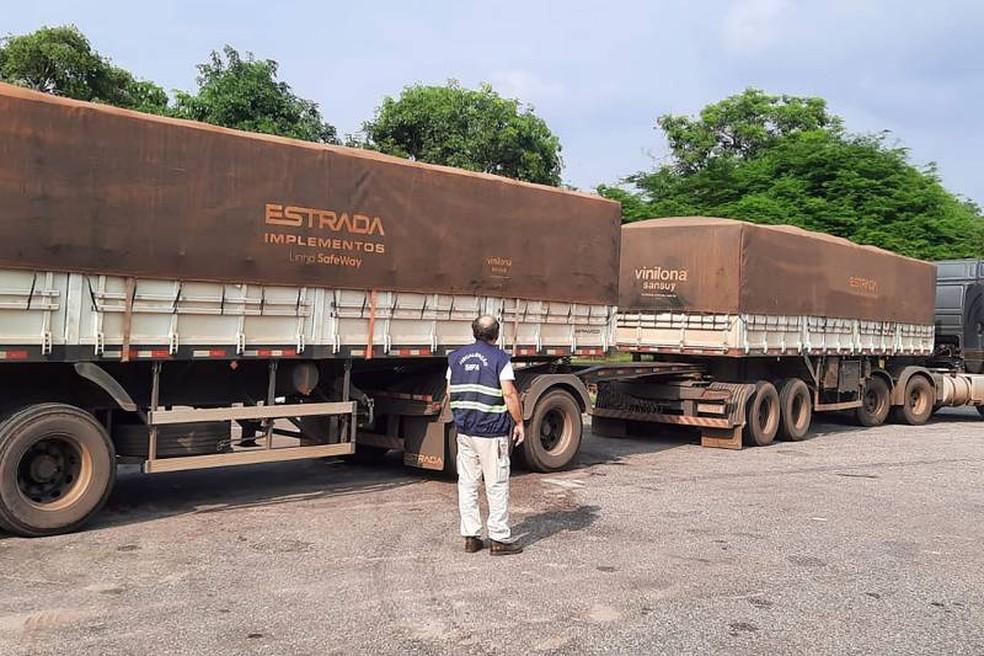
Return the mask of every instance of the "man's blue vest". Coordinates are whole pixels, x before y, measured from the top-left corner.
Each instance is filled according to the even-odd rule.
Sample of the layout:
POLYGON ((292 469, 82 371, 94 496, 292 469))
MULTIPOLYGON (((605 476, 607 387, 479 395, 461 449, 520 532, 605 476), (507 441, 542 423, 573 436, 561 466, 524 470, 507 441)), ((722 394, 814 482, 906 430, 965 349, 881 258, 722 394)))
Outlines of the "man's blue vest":
POLYGON ((500 383, 500 373, 510 361, 510 357, 503 350, 481 341, 477 341, 472 345, 460 348, 449 355, 450 382, 449 386, 450 402, 458 432, 466 435, 480 437, 493 437, 506 436, 511 432, 513 424, 506 405, 500 383))

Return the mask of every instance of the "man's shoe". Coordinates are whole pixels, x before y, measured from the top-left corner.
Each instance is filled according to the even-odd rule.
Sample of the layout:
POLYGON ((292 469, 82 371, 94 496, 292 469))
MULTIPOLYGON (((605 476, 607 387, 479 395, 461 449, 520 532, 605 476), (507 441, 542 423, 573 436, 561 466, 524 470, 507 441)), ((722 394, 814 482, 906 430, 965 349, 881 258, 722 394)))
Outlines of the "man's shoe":
POLYGON ((465 537, 465 551, 468 553, 475 553, 482 550, 484 546, 483 540, 479 537, 465 537))
POLYGON ((523 548, 514 543, 498 542, 500 541, 491 540, 490 545, 490 555, 494 556, 511 555, 518 554, 523 552, 523 548))

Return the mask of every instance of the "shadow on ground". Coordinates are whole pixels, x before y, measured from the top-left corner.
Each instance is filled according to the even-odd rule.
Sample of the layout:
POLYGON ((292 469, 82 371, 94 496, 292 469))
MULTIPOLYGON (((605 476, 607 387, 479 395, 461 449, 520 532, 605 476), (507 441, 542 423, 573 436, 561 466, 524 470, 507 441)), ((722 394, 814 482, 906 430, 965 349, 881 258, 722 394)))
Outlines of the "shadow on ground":
POLYGON ((152 520, 187 513, 209 513, 252 507, 266 507, 327 498, 336 498, 398 488, 422 482, 426 477, 403 467, 399 459, 387 459, 370 467, 345 463, 339 459, 321 459, 148 475, 125 468, 120 469, 115 488, 104 510, 89 524, 89 528, 102 528, 152 520))
POLYGON ((583 505, 572 509, 547 511, 527 516, 519 523, 512 527, 512 531, 523 546, 528 546, 562 532, 574 532, 582 530, 590 526, 595 522, 599 515, 600 507, 591 505, 583 505))

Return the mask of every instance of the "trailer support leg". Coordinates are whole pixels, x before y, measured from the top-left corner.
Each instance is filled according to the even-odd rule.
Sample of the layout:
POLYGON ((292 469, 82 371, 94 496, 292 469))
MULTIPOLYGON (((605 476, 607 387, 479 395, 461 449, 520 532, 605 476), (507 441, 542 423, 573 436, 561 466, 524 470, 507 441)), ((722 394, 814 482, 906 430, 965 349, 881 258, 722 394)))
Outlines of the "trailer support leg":
MULTIPOLYGON (((160 378, 160 374, 162 365, 160 361, 155 361, 152 366, 152 380, 151 397, 150 401, 151 405, 151 412, 156 412, 159 408, 160 378)), ((148 462, 152 462, 157 458, 158 425, 151 423, 149 429, 148 462)))
MULTIPOLYGON (((275 402, 276 381, 277 367, 278 363, 277 360, 270 360, 269 365, 268 385, 266 403, 266 407, 272 407, 275 402)), ((272 418, 268 418, 263 424, 266 442, 266 449, 272 449, 273 445, 273 430, 276 419, 272 418)))
MULTIPOLYGON (((352 364, 351 359, 346 359, 344 365, 344 373, 342 395, 342 401, 346 402, 350 401, 351 374, 352 364)), ((355 443, 356 437, 357 422, 355 413, 349 415, 341 416, 341 421, 343 425, 347 424, 348 439, 351 443, 355 443)), ((344 429, 339 431, 339 439, 342 440, 345 432, 344 429)))

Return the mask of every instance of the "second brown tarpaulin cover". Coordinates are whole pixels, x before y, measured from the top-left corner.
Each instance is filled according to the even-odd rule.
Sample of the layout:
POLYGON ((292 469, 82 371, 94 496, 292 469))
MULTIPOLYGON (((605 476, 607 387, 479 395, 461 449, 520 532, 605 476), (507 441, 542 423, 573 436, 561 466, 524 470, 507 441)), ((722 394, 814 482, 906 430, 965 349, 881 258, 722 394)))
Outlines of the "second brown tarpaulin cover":
POLYGON ((767 226, 726 219, 699 217, 644 220, 623 226, 619 306, 622 311, 668 311, 735 314, 802 315, 922 324, 933 324, 935 289, 935 265, 873 247, 858 245, 844 239, 788 226, 767 226))
POLYGON ((619 204, 597 197, 442 167, 423 165, 369 152, 240 132, 64 99, 0 84, 0 267, 178 279, 483 295, 610 305, 616 304, 620 213, 619 204))

